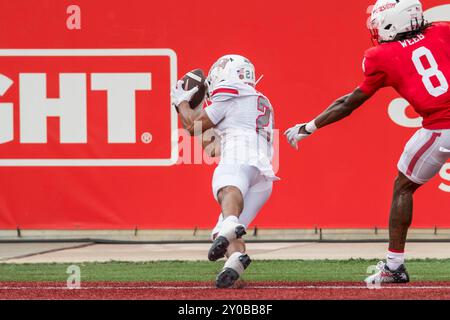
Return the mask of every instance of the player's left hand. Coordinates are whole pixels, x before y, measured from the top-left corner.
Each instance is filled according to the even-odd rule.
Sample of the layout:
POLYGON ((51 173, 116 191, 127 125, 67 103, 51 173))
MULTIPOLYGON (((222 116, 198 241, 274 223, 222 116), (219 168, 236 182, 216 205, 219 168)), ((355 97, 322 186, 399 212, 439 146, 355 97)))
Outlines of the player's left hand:
POLYGON ((195 87, 190 90, 187 91, 183 89, 183 87, 184 81, 180 80, 181 81, 178 81, 176 86, 171 89, 171 93, 172 103, 175 107, 177 107, 184 101, 189 102, 195 94, 199 89, 198 86, 195 87))
POLYGON ((311 134, 306 132, 304 129, 306 125, 306 123, 302 123, 304 124, 298 124, 291 128, 287 129, 284 133, 290 145, 297 150, 298 150, 298 142, 305 139, 311 135, 311 134))

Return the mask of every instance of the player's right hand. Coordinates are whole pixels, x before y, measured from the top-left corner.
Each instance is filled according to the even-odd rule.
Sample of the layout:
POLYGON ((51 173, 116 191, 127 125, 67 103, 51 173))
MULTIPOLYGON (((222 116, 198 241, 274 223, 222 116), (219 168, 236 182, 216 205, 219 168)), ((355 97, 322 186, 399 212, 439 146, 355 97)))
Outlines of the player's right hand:
POLYGON ((297 150, 298 150, 298 142, 305 139, 311 135, 304 130, 301 129, 306 126, 306 122, 302 124, 298 124, 286 130, 284 133, 290 145, 297 150))
POLYGON ((189 102, 195 94, 199 89, 198 86, 195 87, 187 91, 183 89, 183 87, 184 81, 180 80, 181 81, 178 81, 176 86, 171 89, 171 93, 172 103, 175 107, 177 107, 184 101, 189 102))

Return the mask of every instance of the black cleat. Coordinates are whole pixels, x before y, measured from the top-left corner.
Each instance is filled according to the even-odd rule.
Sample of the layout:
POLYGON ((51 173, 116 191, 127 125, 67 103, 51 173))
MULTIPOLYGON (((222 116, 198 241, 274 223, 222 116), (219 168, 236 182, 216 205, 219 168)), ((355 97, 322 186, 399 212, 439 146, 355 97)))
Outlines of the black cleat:
MULTIPOLYGON (((218 275, 216 279, 216 287, 219 288, 228 288, 232 287, 239 278, 239 274, 234 269, 230 268, 224 268, 218 275)), ((247 269, 251 262, 251 261, 250 257, 246 254, 242 254, 239 258, 240 263, 244 266, 244 270, 247 269)))
POLYGON ((246 254, 244 254, 240 256, 239 259, 242 264, 244 268, 244 270, 246 270, 252 261, 248 255, 246 254))
POLYGON ((216 279, 216 287, 219 288, 229 288, 233 286, 235 282, 239 279, 239 275, 234 269, 228 268, 224 268, 218 275, 216 279))
POLYGON ((208 259, 211 261, 216 261, 224 257, 226 252, 229 245, 229 241, 224 237, 222 236, 218 236, 214 241, 208 253, 208 259))
POLYGON ((397 270, 393 271, 392 271, 386 266, 386 271, 391 272, 392 274, 393 279, 393 283, 408 283, 410 282, 410 278, 405 266, 405 265, 402 264, 397 270))
MULTIPOLYGON (((229 245, 229 241, 223 236, 218 236, 214 241, 208 253, 208 259, 211 261, 216 261, 224 257, 227 251, 229 245)), ((238 239, 245 235, 246 234, 245 227, 242 225, 238 225, 235 229, 236 238, 238 239)))
POLYGON ((235 228, 236 238, 238 239, 242 238, 245 234, 246 236, 246 231, 244 226, 243 225, 239 225, 235 228))

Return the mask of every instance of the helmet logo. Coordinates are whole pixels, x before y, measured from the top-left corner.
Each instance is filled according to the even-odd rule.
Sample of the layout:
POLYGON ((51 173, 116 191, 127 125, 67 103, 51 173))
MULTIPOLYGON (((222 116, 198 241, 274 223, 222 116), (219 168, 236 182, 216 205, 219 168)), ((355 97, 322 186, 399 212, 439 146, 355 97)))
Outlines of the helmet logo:
POLYGON ((392 9, 396 7, 397 3, 389 3, 387 4, 386 4, 374 9, 373 13, 374 15, 390 9, 392 9))
POLYGON ((221 59, 218 63, 218 67, 224 69, 227 64, 227 63, 231 61, 231 59, 227 58, 223 58, 225 59, 221 59))
POLYGON ((244 68, 242 68, 238 70, 238 75, 240 80, 244 80, 245 79, 244 68))

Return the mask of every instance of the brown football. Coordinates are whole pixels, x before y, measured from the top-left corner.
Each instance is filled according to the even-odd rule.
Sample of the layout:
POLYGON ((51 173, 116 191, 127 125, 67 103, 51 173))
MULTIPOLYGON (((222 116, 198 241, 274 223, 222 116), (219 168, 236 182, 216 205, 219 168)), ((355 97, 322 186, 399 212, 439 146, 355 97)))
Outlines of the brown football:
POLYGON ((189 103, 191 108, 194 109, 201 105, 205 98, 206 94, 206 86, 205 84, 206 78, 203 71, 200 69, 195 69, 185 74, 185 76, 181 79, 184 81, 183 88, 185 90, 189 90, 198 85, 199 89, 195 95, 194 95, 189 103))

